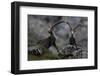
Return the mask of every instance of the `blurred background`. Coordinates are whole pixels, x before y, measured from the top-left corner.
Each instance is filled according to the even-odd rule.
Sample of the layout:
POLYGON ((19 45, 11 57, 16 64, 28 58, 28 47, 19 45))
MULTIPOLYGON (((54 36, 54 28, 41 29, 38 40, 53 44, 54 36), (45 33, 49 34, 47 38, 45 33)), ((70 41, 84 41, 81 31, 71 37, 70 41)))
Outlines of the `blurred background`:
MULTIPOLYGON (((76 39, 77 46, 81 48, 79 49, 83 50, 81 51, 81 55, 77 53, 79 55, 75 58, 87 58, 88 56, 88 48, 87 46, 88 42, 87 44, 88 40, 88 18, 86 17, 69 16, 55 16, 39 15, 30 15, 29 13, 28 18, 28 47, 29 51, 32 47, 34 47, 38 41, 46 38, 50 36, 49 35, 48 31, 50 26, 52 26, 56 23, 60 21, 62 21, 69 22, 72 28, 73 29, 75 30, 74 34, 74 38, 76 39)), ((61 53, 63 48, 64 49, 66 50, 67 48, 65 47, 69 46, 69 39, 71 36, 70 27, 68 25, 64 23, 62 23, 58 24, 58 25, 54 27, 54 34, 56 38, 56 44, 58 47, 60 51, 61 53)), ((50 47, 49 50, 50 51, 54 54, 56 55, 57 53, 56 49, 54 47, 50 47)), ((76 54, 74 51, 73 54, 76 54)))

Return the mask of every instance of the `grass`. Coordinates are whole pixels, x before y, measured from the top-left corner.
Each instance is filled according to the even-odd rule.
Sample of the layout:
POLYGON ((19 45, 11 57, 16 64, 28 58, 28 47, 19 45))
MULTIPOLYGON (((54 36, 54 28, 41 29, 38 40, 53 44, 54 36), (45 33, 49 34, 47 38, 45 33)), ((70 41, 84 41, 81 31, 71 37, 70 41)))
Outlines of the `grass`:
POLYGON ((47 53, 41 56, 37 56, 29 54, 31 55, 28 55, 28 59, 29 61, 36 60, 49 60, 58 59, 58 56, 51 54, 47 54, 47 53))
POLYGON ((52 60, 59 59, 59 56, 55 54, 54 54, 47 49, 39 45, 39 49, 40 48, 43 50, 44 54, 40 56, 36 56, 32 54, 28 54, 28 61, 37 60, 52 60))
POLYGON ((58 54, 60 55, 54 54, 47 49, 40 45, 38 45, 37 48, 40 48, 44 53, 42 55, 38 56, 32 54, 28 54, 28 61, 39 60, 52 60, 65 59, 75 59, 74 55, 72 54, 66 54, 68 55, 64 54, 58 54))

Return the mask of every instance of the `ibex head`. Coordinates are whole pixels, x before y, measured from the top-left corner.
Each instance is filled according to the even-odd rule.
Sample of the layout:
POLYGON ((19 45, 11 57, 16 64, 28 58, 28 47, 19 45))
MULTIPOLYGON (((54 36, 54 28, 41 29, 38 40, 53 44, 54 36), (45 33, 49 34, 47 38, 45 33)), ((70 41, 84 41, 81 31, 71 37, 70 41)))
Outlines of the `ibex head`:
POLYGON ((49 25, 49 28, 48 33, 53 34, 53 27, 49 25))

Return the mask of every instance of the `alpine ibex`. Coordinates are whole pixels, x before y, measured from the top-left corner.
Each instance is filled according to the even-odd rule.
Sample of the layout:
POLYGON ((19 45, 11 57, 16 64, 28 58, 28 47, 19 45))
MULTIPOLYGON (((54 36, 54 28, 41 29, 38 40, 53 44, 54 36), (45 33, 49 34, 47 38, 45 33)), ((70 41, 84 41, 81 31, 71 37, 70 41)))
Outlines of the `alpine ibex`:
POLYGON ((56 45, 56 39, 54 35, 54 32, 53 31, 55 26, 59 25, 60 23, 64 23, 68 25, 70 29, 71 35, 71 37, 69 39, 69 44, 76 47, 77 50, 77 46, 76 41, 73 35, 75 31, 73 30, 77 30, 76 29, 78 26, 76 28, 72 29, 71 25, 68 23, 70 22, 60 21, 56 23, 51 27, 49 27, 49 31, 47 32, 51 35, 50 36, 44 39, 39 41, 38 44, 40 44, 46 48, 48 49, 49 48, 52 46, 54 46, 56 49, 59 55, 60 53, 57 46, 56 45))
POLYGON ((78 24, 74 29, 73 29, 70 24, 69 22, 61 21, 60 21, 54 25, 52 28, 53 30, 53 27, 54 27, 59 24, 62 23, 64 23, 68 25, 70 29, 71 35, 71 37, 69 39, 69 44, 76 47, 77 50, 77 46, 76 41, 74 37, 74 33, 79 26, 78 24))
POLYGON ((46 38, 39 41, 38 42, 37 44, 40 44, 44 47, 48 49, 49 48, 52 46, 54 46, 56 49, 59 55, 59 53, 60 53, 56 44, 56 38, 55 38, 53 30, 55 25, 58 25, 56 24, 51 27, 50 25, 48 32, 50 35, 50 36, 46 38))
POLYGON ((58 55, 60 55, 60 51, 59 51, 57 46, 56 43, 56 39, 53 31, 55 26, 61 23, 64 23, 68 25, 70 29, 71 35, 71 37, 69 39, 69 44, 76 47, 77 50, 77 46, 76 41, 73 35, 75 31, 73 30, 77 30, 76 29, 78 26, 76 28, 72 29, 71 25, 67 22, 63 21, 58 21, 60 22, 55 23, 53 26, 49 27, 48 34, 49 32, 50 36, 44 39, 38 41, 37 44, 41 44, 43 47, 48 49, 52 46, 54 46, 56 49, 58 53, 58 55))

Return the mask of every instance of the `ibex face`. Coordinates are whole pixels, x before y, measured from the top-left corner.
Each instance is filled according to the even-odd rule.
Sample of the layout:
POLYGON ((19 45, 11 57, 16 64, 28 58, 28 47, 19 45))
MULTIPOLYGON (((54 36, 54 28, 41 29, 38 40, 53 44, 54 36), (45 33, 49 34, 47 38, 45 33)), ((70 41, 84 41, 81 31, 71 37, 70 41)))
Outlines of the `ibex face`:
POLYGON ((47 32, 51 35, 53 35, 53 32, 50 30, 47 32))
POLYGON ((48 33, 51 35, 52 33, 53 35, 53 27, 49 25, 48 33))

